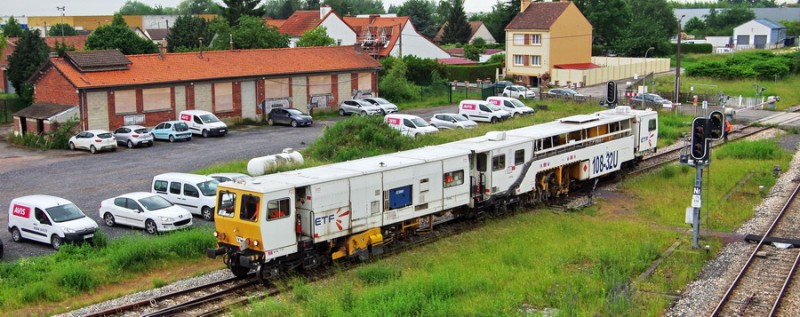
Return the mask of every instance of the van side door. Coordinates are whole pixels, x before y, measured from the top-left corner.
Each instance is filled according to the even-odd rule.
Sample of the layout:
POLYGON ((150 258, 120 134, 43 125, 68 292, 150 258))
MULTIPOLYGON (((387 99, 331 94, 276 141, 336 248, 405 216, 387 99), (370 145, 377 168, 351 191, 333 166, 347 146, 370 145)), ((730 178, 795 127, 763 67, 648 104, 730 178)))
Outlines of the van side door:
POLYGON ((200 191, 194 184, 184 183, 183 186, 183 192, 179 195, 181 198, 181 206, 189 211, 194 214, 200 214, 203 204, 200 191))
POLYGON ((39 208, 34 208, 34 218, 33 222, 32 229, 22 229, 23 232, 27 232, 29 234, 29 238, 36 241, 47 243, 51 242, 49 238, 54 231, 52 224, 52 222, 49 218, 46 212, 39 208))

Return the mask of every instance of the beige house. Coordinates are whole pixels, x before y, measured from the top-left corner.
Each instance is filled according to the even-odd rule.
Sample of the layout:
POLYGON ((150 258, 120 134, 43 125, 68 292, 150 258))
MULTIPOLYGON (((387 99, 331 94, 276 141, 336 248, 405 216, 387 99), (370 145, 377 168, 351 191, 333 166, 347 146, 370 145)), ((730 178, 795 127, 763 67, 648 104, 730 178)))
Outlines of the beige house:
POLYGON ((572 2, 530 2, 522 1, 521 6, 521 11, 506 27, 506 60, 505 73, 516 81, 526 85, 538 86, 540 78, 544 77, 555 81, 550 75, 554 69, 590 69, 600 67, 592 63, 591 53, 592 33, 592 25, 572 2))

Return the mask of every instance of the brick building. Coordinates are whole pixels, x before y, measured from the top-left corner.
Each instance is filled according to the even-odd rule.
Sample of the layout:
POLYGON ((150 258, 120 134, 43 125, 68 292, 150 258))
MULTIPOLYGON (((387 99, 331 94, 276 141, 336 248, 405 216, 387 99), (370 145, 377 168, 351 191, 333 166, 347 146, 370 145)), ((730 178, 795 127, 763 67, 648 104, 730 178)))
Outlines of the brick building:
POLYGON ((69 52, 65 58, 52 58, 31 80, 35 90, 34 102, 77 106, 81 129, 112 129, 127 124, 153 126, 162 121, 175 119, 179 111, 191 109, 207 110, 222 118, 243 118, 260 119, 264 109, 277 105, 296 107, 307 111, 312 104, 317 108, 333 107, 342 99, 350 98, 355 90, 377 91, 377 72, 382 68, 380 63, 350 46, 194 52, 185 53, 135 55, 126 56, 116 51, 69 52))

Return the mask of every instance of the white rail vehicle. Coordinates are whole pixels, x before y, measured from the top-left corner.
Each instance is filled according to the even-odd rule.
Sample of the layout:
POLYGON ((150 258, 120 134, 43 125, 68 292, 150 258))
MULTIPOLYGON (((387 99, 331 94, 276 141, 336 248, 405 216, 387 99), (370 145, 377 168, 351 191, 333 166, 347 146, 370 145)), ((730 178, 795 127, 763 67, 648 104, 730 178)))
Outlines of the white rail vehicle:
POLYGON ((268 175, 219 185, 215 234, 220 248, 209 250, 208 257, 221 256, 234 274, 241 276, 255 268, 262 279, 293 268, 310 268, 329 261, 347 257, 367 257, 381 252, 384 245, 411 231, 423 228, 432 230, 434 224, 464 214, 513 208, 522 203, 533 203, 567 193, 571 182, 591 180, 619 170, 625 165, 633 164, 647 152, 655 151, 657 142, 657 112, 650 110, 632 110, 627 106, 588 115, 578 115, 543 124, 502 132, 491 132, 483 136, 440 145, 322 166, 268 175))

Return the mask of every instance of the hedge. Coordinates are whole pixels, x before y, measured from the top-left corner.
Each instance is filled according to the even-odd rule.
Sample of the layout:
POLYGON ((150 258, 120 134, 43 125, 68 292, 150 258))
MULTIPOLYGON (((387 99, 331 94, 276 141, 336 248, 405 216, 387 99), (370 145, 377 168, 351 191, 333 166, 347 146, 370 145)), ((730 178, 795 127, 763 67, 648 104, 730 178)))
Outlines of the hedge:
MULTIPOLYGON (((713 48, 712 44, 702 43, 681 43, 681 54, 690 53, 709 54, 713 52, 713 48)), ((675 53, 677 48, 676 49, 677 44, 671 44, 671 48, 673 53, 675 53)))
POLYGON ((449 75, 448 78, 451 81, 457 81, 461 82, 466 81, 473 82, 478 79, 483 79, 487 78, 492 79, 495 77, 496 69, 502 67, 502 63, 495 63, 493 64, 467 65, 447 65, 446 67, 449 75))

